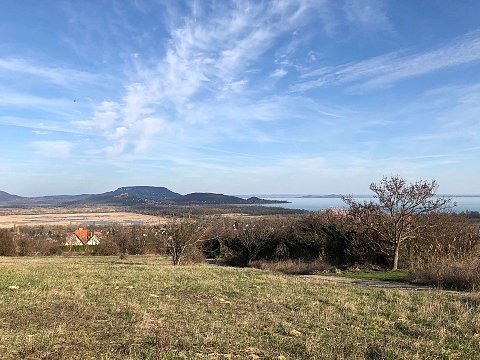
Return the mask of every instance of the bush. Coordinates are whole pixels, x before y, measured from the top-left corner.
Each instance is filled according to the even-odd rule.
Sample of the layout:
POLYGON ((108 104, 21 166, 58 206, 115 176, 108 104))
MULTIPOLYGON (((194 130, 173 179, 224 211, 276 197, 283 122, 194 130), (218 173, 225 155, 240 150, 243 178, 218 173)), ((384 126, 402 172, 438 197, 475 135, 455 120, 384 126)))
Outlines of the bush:
POLYGON ((144 254, 148 252, 158 252, 158 249, 160 241, 160 233, 158 228, 154 226, 143 226, 135 225, 131 226, 115 225, 104 231, 104 234, 111 236, 113 241, 117 244, 120 253, 134 255, 144 254))
POLYGON ((1 229, 0 230, 0 256, 15 256, 17 255, 15 242, 14 243, 13 235, 9 230, 1 229))
MULTIPOLYGON (((344 211, 328 210, 299 216, 280 216, 260 219, 244 218, 240 221, 235 221, 230 218, 220 218, 210 224, 211 232, 208 236, 209 240, 204 245, 204 252, 213 257, 223 257, 226 264, 236 266, 246 266, 250 264, 257 267, 256 262, 278 264, 285 260, 292 260, 292 263, 309 263, 320 257, 330 264, 342 268, 354 265, 382 267, 391 266, 390 250, 374 231, 362 224, 352 221, 344 211)), ((463 258, 480 244, 479 224, 458 215, 446 213, 434 213, 426 215, 417 215, 414 220, 417 226, 427 229, 420 236, 413 238, 400 248, 400 266, 407 268, 424 268, 434 263, 435 259, 446 257, 463 258)))
POLYGON ((252 262, 260 260, 278 261, 283 260, 301 260, 307 263, 312 262, 320 257, 330 263, 337 265, 347 265, 362 262, 372 262, 372 256, 366 256, 366 241, 368 237, 350 225, 345 215, 341 213, 329 210, 305 216, 287 217, 287 216, 245 223, 235 222, 232 230, 232 225, 227 235, 221 235, 221 241, 222 253, 227 263, 236 266, 246 266, 252 262))
POLYGON ((135 225, 130 227, 128 234, 127 251, 128 254, 137 255, 141 254, 145 254, 147 247, 147 234, 145 230, 139 226, 135 225))
POLYGON ((187 247, 183 256, 182 265, 193 264, 203 263, 205 260, 205 256, 202 250, 199 246, 190 246, 192 247, 187 247))
POLYGON ((59 244, 54 242, 50 242, 50 245, 48 249, 48 255, 62 255, 63 253, 63 246, 62 246, 59 244))
POLYGON ((418 269, 411 272, 410 281, 415 283, 438 286, 438 287, 461 290, 480 290, 480 257, 473 257, 462 260, 444 259, 435 263, 424 269, 418 269))
POLYGON ((18 248, 19 252, 19 256, 30 256, 34 255, 35 251, 34 250, 34 243, 30 237, 23 235, 25 236, 18 236, 17 239, 18 248))
POLYGON ((450 262, 450 259, 464 259, 469 258, 471 254, 475 253, 476 249, 480 249, 480 231, 479 224, 461 215, 444 213, 440 213, 420 217, 416 220, 422 225, 427 223, 428 229, 421 238, 416 239, 407 246, 405 260, 408 260, 408 265, 413 269, 421 269, 430 267, 430 264, 437 264, 439 259, 448 259, 444 262, 450 262))
POLYGON ((313 261, 307 261, 299 259, 295 260, 289 259, 290 260, 271 261, 259 260, 251 262, 250 266, 258 269, 279 272, 292 275, 306 275, 333 269, 332 266, 328 265, 326 262, 319 258, 313 261))
MULTIPOLYGON (((371 258, 366 255, 366 249, 370 249, 367 242, 368 237, 361 228, 355 227, 344 214, 334 212, 336 211, 328 210, 306 217, 298 222, 301 233, 312 237, 317 247, 315 251, 319 252, 323 258, 329 263, 338 266, 348 266, 356 263, 371 262, 371 258)), ((369 254, 373 253, 369 251, 369 254)))
POLYGON ((183 220, 172 222, 166 226, 166 228, 163 232, 163 238, 166 245, 167 252, 172 258, 173 265, 177 265, 185 263, 202 262, 204 258, 201 248, 203 242, 206 238, 207 229, 197 222, 189 219, 181 219, 183 220))
POLYGON ((52 239, 41 236, 32 236, 25 234, 17 234, 15 237, 16 242, 18 245, 18 254, 21 256, 49 255, 58 255, 62 253, 62 246, 58 243, 52 239))
POLYGON ((106 256, 117 255, 120 253, 120 249, 116 242, 112 240, 109 236, 105 236, 99 243, 93 251, 94 256, 95 255, 102 256, 106 256))

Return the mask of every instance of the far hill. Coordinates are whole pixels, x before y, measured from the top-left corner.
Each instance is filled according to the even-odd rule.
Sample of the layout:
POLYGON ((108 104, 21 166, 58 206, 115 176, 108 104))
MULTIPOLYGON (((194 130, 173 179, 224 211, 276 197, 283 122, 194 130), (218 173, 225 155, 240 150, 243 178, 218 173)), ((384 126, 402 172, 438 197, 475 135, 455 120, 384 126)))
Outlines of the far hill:
POLYGON ((122 187, 117 189, 113 193, 117 195, 119 194, 123 195, 126 194, 138 196, 148 200, 158 201, 171 200, 175 199, 182 196, 181 194, 172 191, 165 187, 141 186, 134 186, 130 187, 122 187))
POLYGON ((34 197, 30 198, 13 195, 4 192, 0 192, 0 202, 4 205, 21 205, 23 206, 34 205, 38 206, 43 205, 67 206, 84 205, 108 205, 131 206, 143 206, 145 205, 154 206, 158 204, 209 204, 236 205, 285 203, 285 201, 271 200, 267 200, 256 197, 252 197, 248 199, 228 195, 213 193, 194 193, 183 195, 172 191, 164 187, 142 186, 130 186, 128 187, 121 187, 115 190, 99 194, 65 195, 34 197))
POLYGON ((164 187, 140 186, 131 186, 129 187, 123 187, 119 188, 114 191, 89 196, 89 197, 80 201, 88 203, 102 204, 123 205, 136 205, 145 204, 151 202, 169 202, 183 195, 174 192, 164 187))
POLYGON ((263 199, 256 197, 252 197, 245 199, 239 197, 228 195, 213 193, 192 193, 183 196, 174 200, 175 203, 188 204, 227 204, 231 205, 240 204, 248 205, 249 204, 267 204, 284 203, 288 203, 285 201, 273 200, 269 200, 263 199))
POLYGON ((247 204, 246 200, 238 197, 220 194, 212 193, 192 193, 183 196, 175 200, 176 203, 185 204, 247 204))
POLYGON ((282 203, 279 201, 266 200, 254 197, 248 199, 244 199, 239 197, 214 193, 192 193, 184 195, 174 192, 164 187, 132 186, 130 187, 122 187, 114 191, 91 196, 80 201, 81 203, 96 204, 104 204, 130 206, 143 205, 168 204, 220 204, 224 205, 227 204, 231 205, 244 204, 259 204, 282 203))
POLYGON ((275 200, 263 199, 258 197, 252 196, 254 197, 250 197, 246 200, 248 204, 282 204, 289 203, 288 201, 282 200, 275 200))
POLYGON ((11 201, 15 201, 21 199, 21 197, 16 195, 13 195, 3 191, 0 191, 0 201, 4 201, 6 202, 11 201))

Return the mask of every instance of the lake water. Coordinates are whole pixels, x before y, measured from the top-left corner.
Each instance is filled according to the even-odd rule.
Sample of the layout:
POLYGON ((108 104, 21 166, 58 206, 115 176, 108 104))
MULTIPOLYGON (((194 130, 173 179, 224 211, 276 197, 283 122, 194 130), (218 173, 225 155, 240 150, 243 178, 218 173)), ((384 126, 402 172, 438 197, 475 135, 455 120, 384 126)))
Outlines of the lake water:
MULTIPOLYGON (((269 204, 265 206, 282 207, 292 209, 301 209, 311 211, 317 211, 330 208, 347 208, 346 204, 339 198, 310 198, 288 197, 267 197, 267 199, 278 200, 285 200, 291 202, 286 204, 269 204)), ((458 205, 451 210, 456 212, 473 211, 480 211, 480 197, 451 197, 452 201, 458 205)), ((360 201, 366 200, 368 201, 372 199, 365 198, 367 199, 357 199, 360 201)))

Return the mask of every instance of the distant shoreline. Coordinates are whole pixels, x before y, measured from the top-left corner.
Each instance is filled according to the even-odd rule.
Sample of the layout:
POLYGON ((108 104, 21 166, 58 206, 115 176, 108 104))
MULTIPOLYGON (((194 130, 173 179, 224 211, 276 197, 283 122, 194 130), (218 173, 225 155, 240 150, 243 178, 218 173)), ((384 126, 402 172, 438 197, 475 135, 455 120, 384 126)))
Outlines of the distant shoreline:
MULTIPOLYGON (((372 198, 375 196, 363 194, 343 194, 345 195, 337 194, 308 194, 304 195, 300 194, 259 194, 257 195, 234 195, 243 198, 253 197, 252 196, 265 198, 272 199, 290 199, 294 198, 303 199, 316 198, 320 199, 325 198, 333 198, 340 199, 344 197, 350 197, 362 199, 372 198)), ((461 194, 438 194, 433 197, 461 198, 480 198, 480 194, 475 195, 461 194)))

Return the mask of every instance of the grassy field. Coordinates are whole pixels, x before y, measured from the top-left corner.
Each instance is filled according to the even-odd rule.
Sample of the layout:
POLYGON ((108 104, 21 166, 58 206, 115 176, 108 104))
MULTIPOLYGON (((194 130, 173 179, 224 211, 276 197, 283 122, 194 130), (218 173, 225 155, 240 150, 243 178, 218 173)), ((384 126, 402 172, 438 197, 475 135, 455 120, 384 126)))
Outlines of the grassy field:
POLYGON ((38 258, 0 258, 0 358, 58 359, 163 358, 193 358, 350 359, 416 358, 473 359, 480 353, 480 298, 478 294, 453 295, 440 292, 420 292, 367 288, 346 285, 310 283, 299 278, 252 269, 239 269, 205 265, 172 267, 165 258, 150 256, 132 256, 124 260, 114 257, 60 257, 38 258))

